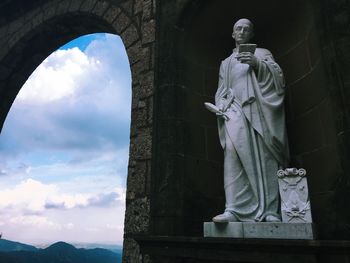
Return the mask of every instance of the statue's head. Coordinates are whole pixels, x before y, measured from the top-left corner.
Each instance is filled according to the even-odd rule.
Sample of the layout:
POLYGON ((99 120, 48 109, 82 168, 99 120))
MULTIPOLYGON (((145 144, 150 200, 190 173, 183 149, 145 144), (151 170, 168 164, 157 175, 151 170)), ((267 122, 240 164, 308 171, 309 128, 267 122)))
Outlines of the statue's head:
POLYGON ((247 19, 243 18, 244 19, 240 19, 234 24, 233 29, 233 31, 232 36, 235 40, 237 44, 244 44, 249 43, 249 42, 252 38, 254 35, 254 27, 251 21, 247 19))

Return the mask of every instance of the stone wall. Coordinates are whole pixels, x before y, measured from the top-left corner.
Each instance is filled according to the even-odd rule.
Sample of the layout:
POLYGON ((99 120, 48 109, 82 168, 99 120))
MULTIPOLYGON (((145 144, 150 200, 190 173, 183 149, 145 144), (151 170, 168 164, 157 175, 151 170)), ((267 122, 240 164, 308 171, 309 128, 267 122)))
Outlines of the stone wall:
POLYGON ((62 45, 75 38, 85 34, 100 32, 106 32, 120 35, 126 48, 129 59, 132 75, 132 116, 129 166, 127 188, 125 226, 124 255, 124 262, 136 263, 142 260, 138 252, 138 247, 130 236, 132 234, 147 233, 149 229, 150 209, 150 180, 152 152, 154 74, 155 30, 155 0, 53 0, 47 1, 35 0, 29 1, 16 0, 0 2, 0 126, 2 126, 9 110, 17 94, 24 83, 40 63, 52 52, 62 45))
POLYGON ((340 167, 338 146, 336 140, 335 120, 336 110, 334 106, 334 99, 331 94, 330 79, 327 73, 327 62, 323 55, 322 36, 325 32, 322 21, 321 7, 317 4, 310 4, 298 12, 299 14, 295 29, 290 30, 290 36, 285 39, 286 47, 276 58, 284 70, 287 84, 287 124, 292 166, 303 167, 307 170, 313 218, 315 223, 319 225, 319 233, 320 237, 326 238, 324 230, 331 227, 327 223, 336 221, 331 212, 332 208, 330 202, 333 189, 340 167))
MULTIPOLYGON (((322 37, 322 54, 327 66, 326 70, 328 78, 328 83, 329 96, 331 99, 330 105, 333 109, 332 121, 334 125, 333 129, 336 136, 332 142, 337 147, 338 155, 338 163, 332 180, 323 180, 323 184, 328 186, 329 191, 326 196, 328 198, 322 198, 324 203, 323 206, 327 206, 327 211, 325 221, 323 224, 327 230, 323 235, 333 239, 350 239, 350 211, 344 207, 348 206, 348 198, 350 194, 350 112, 350 66, 350 34, 350 1, 346 0, 337 1, 335 0, 322 0, 321 5, 320 14, 323 26, 322 37)), ((318 159, 317 162, 328 162, 334 158, 331 153, 322 160, 318 159)))

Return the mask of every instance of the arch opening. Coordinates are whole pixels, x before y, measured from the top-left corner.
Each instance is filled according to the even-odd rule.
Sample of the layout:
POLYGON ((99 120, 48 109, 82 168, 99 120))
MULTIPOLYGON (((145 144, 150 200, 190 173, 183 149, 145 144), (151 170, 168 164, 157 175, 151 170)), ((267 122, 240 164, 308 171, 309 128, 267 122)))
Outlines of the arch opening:
POLYGON ((120 262, 123 239, 123 230, 125 207, 126 178, 129 153, 131 96, 131 72, 125 48, 121 39, 115 35, 101 33, 78 38, 55 51, 39 65, 21 89, 8 115, 0 140, 1 169, 2 175, 1 179, 3 188, 1 201, 2 225, 7 229, 3 231, 4 238, 35 244, 63 241, 73 243, 78 247, 88 247, 91 242, 118 251, 120 262))
MULTIPOLYGON (((9 191, 16 191, 21 187, 34 195, 23 202, 40 202, 32 209, 41 214, 19 215, 15 217, 23 223, 38 220, 68 232, 61 239, 72 240, 72 235, 68 234, 80 222, 67 222, 60 225, 44 217, 43 213, 49 210, 51 215, 57 210, 64 210, 65 215, 56 215, 57 221, 63 220, 67 216, 73 218, 77 217, 70 209, 81 209, 92 207, 98 212, 98 206, 109 206, 118 203, 119 209, 108 216, 101 214, 100 219, 94 219, 108 228, 106 233, 110 235, 116 232, 114 241, 105 238, 96 242, 114 242, 118 239, 119 251, 123 241, 123 232, 127 166, 129 155, 131 96, 131 75, 129 61, 122 41, 117 35, 106 35, 97 38, 86 47, 75 48, 69 43, 51 54, 38 69, 44 77, 34 72, 27 83, 25 78, 29 76, 44 57, 61 45, 88 32, 115 32, 112 26, 105 23, 96 23, 96 18, 78 17, 71 19, 60 17, 62 24, 54 20, 55 30, 46 25, 40 27, 23 41, 16 45, 7 57, 12 71, 2 83, 2 101, 7 103, 8 109, 3 106, 3 113, 8 110, 17 95, 22 104, 14 103, 14 113, 8 113, 13 128, 4 127, 3 134, 2 152, 20 145, 26 143, 22 148, 29 152, 15 153, 16 157, 25 155, 22 168, 19 160, 14 161, 7 158, 3 158, 2 167, 6 161, 11 164, 9 169, 1 169, 5 173, 12 171, 17 164, 24 176, 29 176, 30 170, 41 173, 43 182, 38 174, 33 177, 23 178, 22 182, 11 188, 9 179, 9 191), (66 165, 71 166, 72 177, 84 163, 92 169, 83 171, 91 181, 83 183, 76 178, 70 178, 76 180, 82 188, 97 187, 101 192, 95 195, 87 193, 70 193, 61 195, 49 176, 58 177, 58 172, 69 174, 69 169, 61 167, 66 165), (47 166, 52 168, 45 179, 44 170, 35 166, 44 166, 41 162, 55 162, 47 166), (20 87, 25 82, 25 86, 40 85, 36 90, 26 91, 20 87), (118 173, 123 178, 115 178, 115 183, 105 182, 110 176, 118 173), (40 191, 47 192, 47 196, 41 194, 35 199, 35 187, 40 191), (90 130, 90 135, 76 134, 80 130, 90 130), (115 212, 119 215, 117 221, 112 223, 106 219, 113 220, 115 212), (28 127, 35 122, 37 131, 31 131, 28 127), (119 94, 113 93, 113 86, 127 90, 118 90, 119 94), (13 137, 21 133, 25 134, 21 139, 17 140, 13 137), (116 150, 111 148, 123 142, 121 149, 116 150), (51 154, 46 150, 51 147, 55 148, 56 152, 51 154), (71 26, 77 22, 84 22, 84 26, 71 26), (91 178, 98 173, 103 173, 102 178, 91 178), (75 86, 79 84, 89 88, 84 90, 75 86), (51 139, 53 146, 44 146, 51 139), (30 142, 21 140, 33 136, 30 142), (64 148, 70 148, 70 154, 64 152, 64 148), (46 116, 40 111, 45 111, 52 119, 46 116), (67 126, 71 130, 64 130, 62 126, 67 126), (81 105, 76 109, 73 104, 77 104, 81 105), (40 148, 36 153, 35 144, 40 148), (31 107, 35 108, 36 112, 30 111, 31 107), (89 104, 89 98, 95 101, 89 104), (50 92, 50 85, 55 87, 50 92), (123 129, 116 129, 119 124, 123 129), (104 40, 108 45, 102 45, 104 40), (80 146, 86 148, 78 150, 80 146), (117 54, 108 54, 109 51, 117 54), (65 77, 64 72, 70 76, 65 77), (118 122, 116 118, 123 119, 118 122), (108 109, 102 109, 107 105, 108 109), (40 126, 44 126, 40 132, 40 126), (100 154, 96 148, 100 148, 100 154)), ((85 237, 83 233, 74 233, 75 237, 85 237)), ((80 218, 90 218, 87 213, 80 218)), ((25 240, 25 230, 20 239, 25 240)), ((45 242, 52 242, 47 236, 45 242)), ((59 179, 61 184, 69 184, 59 179)), ((96 232, 92 226, 90 232, 96 232)), ((23 193, 23 199, 28 197, 23 193)), ((29 206, 27 213, 31 213, 29 206)))

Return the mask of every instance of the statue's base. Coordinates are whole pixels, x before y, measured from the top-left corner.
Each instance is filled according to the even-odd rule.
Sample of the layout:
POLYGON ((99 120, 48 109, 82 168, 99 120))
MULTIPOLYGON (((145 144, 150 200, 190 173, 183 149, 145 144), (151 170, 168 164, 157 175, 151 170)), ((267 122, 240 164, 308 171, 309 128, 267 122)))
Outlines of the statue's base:
POLYGON ((220 237, 243 238, 255 238, 278 239, 306 239, 311 240, 315 238, 315 235, 312 223, 285 223, 279 222, 275 223, 271 222, 263 222, 259 223, 251 222, 253 223, 243 222, 215 223, 213 222, 204 222, 204 237, 220 237))

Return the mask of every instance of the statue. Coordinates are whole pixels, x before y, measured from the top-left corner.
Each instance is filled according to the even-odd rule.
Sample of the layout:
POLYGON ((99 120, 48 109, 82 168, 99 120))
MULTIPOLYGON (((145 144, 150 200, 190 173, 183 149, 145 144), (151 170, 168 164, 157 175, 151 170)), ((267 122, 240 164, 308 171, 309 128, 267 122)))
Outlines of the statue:
POLYGON ((224 184, 226 203, 224 213, 214 217, 213 222, 277 222, 281 221, 280 213, 279 190, 277 172, 280 168, 286 167, 289 159, 289 154, 285 124, 284 103, 285 84, 282 71, 268 49, 258 48, 249 42, 253 36, 253 24, 247 19, 241 19, 234 24, 232 35, 236 43, 236 47, 231 55, 221 62, 218 87, 215 97, 215 105, 206 102, 206 107, 217 114, 219 135, 221 145, 224 150, 224 184))

